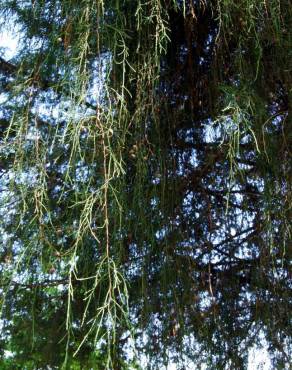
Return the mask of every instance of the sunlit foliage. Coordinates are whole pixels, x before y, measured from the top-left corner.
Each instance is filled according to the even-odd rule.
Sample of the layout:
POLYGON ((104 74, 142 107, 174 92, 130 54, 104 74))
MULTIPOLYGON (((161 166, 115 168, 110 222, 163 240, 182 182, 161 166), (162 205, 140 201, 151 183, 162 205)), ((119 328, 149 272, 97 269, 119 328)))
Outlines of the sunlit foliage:
POLYGON ((1 315, 0 354, 4 369, 109 369, 158 368, 172 362, 182 367, 190 361, 198 370, 203 363, 209 369, 246 369, 249 349, 259 344, 263 335, 275 369, 288 367, 291 345, 291 215, 291 94, 291 49, 292 3, 288 0, 113 0, 2 0, 0 6, 2 31, 12 24, 20 41, 15 56, 7 61, 4 50, 0 59, 1 94, 0 127, 0 213, 0 269, 1 315))

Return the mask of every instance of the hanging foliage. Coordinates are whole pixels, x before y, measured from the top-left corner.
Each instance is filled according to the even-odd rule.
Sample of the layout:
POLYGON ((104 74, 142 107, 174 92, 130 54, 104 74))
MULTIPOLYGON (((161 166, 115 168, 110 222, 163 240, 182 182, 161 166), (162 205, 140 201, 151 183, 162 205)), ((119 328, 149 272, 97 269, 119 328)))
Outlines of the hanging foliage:
POLYGON ((0 354, 4 369, 154 369, 172 363, 182 366, 190 362, 199 369, 204 364, 209 369, 246 369, 250 349, 260 345, 263 337, 275 368, 288 366, 291 347, 291 264, 291 85, 291 42, 292 8, 290 0, 114 0, 2 0, 0 7, 2 31, 15 26, 19 44, 14 56, 8 60, 4 50, 0 58, 1 95, 0 126, 0 213, 0 299, 1 315, 0 354))

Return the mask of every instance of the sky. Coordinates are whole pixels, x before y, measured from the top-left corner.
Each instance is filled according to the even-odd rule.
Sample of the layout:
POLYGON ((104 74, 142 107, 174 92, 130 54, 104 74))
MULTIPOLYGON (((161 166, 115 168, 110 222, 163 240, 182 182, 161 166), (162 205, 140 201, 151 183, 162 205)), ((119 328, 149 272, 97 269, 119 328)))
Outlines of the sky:
POLYGON ((7 58, 8 60, 12 58, 14 54, 17 47, 18 41, 17 37, 13 37, 13 33, 11 31, 9 32, 8 31, 0 33, 0 51, 3 47, 4 48, 4 52, 2 56, 3 57, 7 58))
MULTIPOLYGON (((251 349, 249 353, 248 370, 273 370, 266 346, 264 344, 264 338, 263 341, 263 349, 255 348, 251 349)), ((17 49, 18 39, 15 32, 5 30, 0 35, 0 52, 1 50, 0 56, 8 60, 12 58, 14 54, 16 49, 17 49)), ((178 370, 175 364, 171 364, 164 370, 178 370)), ((186 370, 194 370, 198 368, 191 365, 186 370)), ((200 370, 208 370, 203 364, 200 370)))

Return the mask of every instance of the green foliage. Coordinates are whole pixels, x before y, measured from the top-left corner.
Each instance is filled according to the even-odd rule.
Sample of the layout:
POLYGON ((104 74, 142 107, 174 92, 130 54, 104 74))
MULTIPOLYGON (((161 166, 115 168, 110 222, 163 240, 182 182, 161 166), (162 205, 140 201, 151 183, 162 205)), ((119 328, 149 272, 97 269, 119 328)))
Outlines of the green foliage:
POLYGON ((0 121, 1 185, 0 259, 1 357, 4 369, 119 369, 158 368, 171 362, 183 366, 187 361, 213 369, 246 369, 249 348, 260 344, 259 333, 264 333, 276 369, 288 364, 291 324, 288 314, 291 309, 289 267, 291 252, 291 131, 291 4, 289 0, 209 0, 122 0, 40 0, 26 1, 2 0, 0 7, 3 31, 8 20, 17 25, 20 41, 16 55, 10 60, 0 57, 1 96, 2 102, 0 121))

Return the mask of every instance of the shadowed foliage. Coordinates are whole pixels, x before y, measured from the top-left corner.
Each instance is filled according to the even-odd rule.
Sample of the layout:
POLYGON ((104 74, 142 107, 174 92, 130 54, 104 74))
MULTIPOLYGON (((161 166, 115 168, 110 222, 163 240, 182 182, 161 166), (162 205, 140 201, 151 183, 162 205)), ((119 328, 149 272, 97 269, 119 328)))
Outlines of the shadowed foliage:
POLYGON ((180 369, 194 368, 223 369, 247 369, 249 350, 264 343, 275 369, 288 369, 291 350, 291 148, 291 45, 292 3, 288 0, 114 0, 39 0, 29 1, 1 0, 1 30, 16 27, 19 46, 9 61, 4 50, 0 56, 1 99, 0 120, 0 292, 1 322, 0 347, 1 369, 157 369, 174 362, 180 369))

